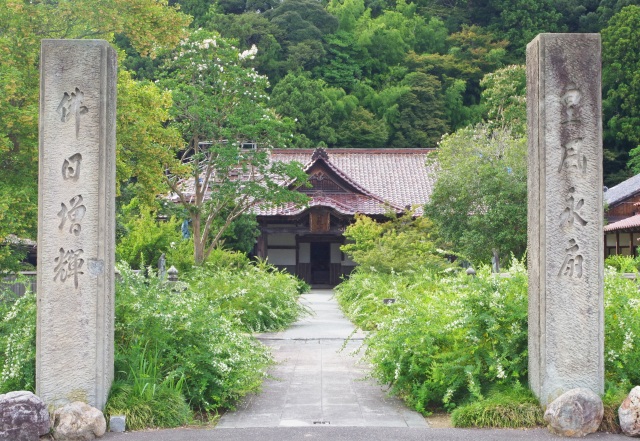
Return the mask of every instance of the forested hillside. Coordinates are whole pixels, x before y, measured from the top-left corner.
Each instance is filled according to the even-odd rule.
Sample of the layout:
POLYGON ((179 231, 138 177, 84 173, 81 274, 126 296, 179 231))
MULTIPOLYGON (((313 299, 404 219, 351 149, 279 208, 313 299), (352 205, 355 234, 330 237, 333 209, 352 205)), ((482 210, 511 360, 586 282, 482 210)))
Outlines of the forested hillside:
MULTIPOLYGON (((640 9, 622 8, 640 3, 633 0, 340 0, 323 1, 310 0, 182 0, 171 2, 193 17, 191 28, 206 28, 236 40, 243 51, 256 45, 255 68, 270 79, 271 104, 279 114, 296 119, 297 145, 302 147, 321 145, 332 147, 435 147, 442 135, 488 117, 480 97, 483 75, 510 64, 523 64, 526 44, 539 32, 603 32, 605 163, 606 185, 612 185, 629 176, 631 171, 626 168, 629 151, 640 144, 639 104, 640 86, 635 84, 640 56, 637 36, 640 32, 640 9)), ((131 57, 126 64, 141 78, 156 79, 152 61, 131 57)))
POLYGON ((134 199, 153 206, 157 195, 169 192, 168 169, 177 178, 186 172, 179 160, 180 152, 198 160, 200 142, 207 141, 217 149, 256 141, 264 145, 301 147, 398 148, 436 147, 444 135, 464 129, 443 143, 444 147, 499 129, 510 142, 520 146, 524 132, 524 78, 522 71, 526 43, 540 32, 601 32, 603 44, 603 90, 605 165, 605 184, 611 186, 640 170, 640 0, 280 0, 78 0, 42 1, 0 0, 0 169, 0 271, 11 268, 10 235, 35 239, 37 211, 39 49, 42 38, 105 38, 119 49, 117 144, 117 175, 121 205, 134 199))

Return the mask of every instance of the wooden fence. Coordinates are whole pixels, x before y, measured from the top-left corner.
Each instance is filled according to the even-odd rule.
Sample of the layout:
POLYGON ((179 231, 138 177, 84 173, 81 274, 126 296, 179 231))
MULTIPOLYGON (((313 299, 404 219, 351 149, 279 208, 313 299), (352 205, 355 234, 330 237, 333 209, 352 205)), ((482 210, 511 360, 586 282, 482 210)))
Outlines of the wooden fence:
POLYGON ((36 292, 36 283, 37 285, 36 272, 34 271, 27 271, 21 272, 17 275, 13 274, 5 277, 0 281, 0 291, 12 290, 17 296, 21 296, 25 294, 27 287, 33 292, 36 292), (22 277, 27 279, 29 283, 23 284, 17 280, 22 277))
MULTIPOLYGON (((37 282, 36 271, 25 271, 19 273, 19 275, 13 274, 5 277, 0 280, 0 292, 10 290, 19 297, 25 294, 27 287, 33 292, 37 292, 37 282), (17 281, 21 278, 26 278, 28 282, 27 284, 17 281)), ((167 272, 166 276, 168 281, 173 282, 178 281, 178 271, 172 266, 167 272)), ((120 276, 120 272, 116 270, 116 279, 118 280, 120 276)), ((133 273, 139 273, 139 270, 134 270, 133 273)))

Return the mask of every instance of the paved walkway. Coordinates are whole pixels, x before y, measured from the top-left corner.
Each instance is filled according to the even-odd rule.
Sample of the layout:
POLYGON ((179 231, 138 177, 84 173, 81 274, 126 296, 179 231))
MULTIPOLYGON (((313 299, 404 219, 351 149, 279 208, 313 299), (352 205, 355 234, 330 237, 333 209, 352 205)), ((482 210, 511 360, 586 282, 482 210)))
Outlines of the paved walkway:
MULTIPOLYGON (((316 290, 304 297, 304 301, 315 310, 316 315, 302 320, 285 332, 260 335, 260 339, 271 347, 279 363, 272 371, 274 378, 265 382, 263 393, 249 398, 235 412, 226 414, 215 428, 187 428, 119 433, 107 433, 104 437, 105 441, 328 441, 497 441, 543 441, 564 439, 549 433, 546 429, 518 430, 430 429, 420 415, 410 411, 400 402, 387 396, 381 388, 369 380, 361 381, 367 369, 348 354, 360 345, 364 335, 356 334, 345 350, 340 352, 344 339, 352 333, 353 327, 340 312, 330 290, 316 290)), ((629 438, 622 435, 596 433, 585 437, 590 440, 622 441, 629 438)))
POLYGON ((278 365, 270 371, 273 378, 266 381, 262 393, 247 398, 235 412, 225 414, 217 426, 218 429, 233 428, 311 426, 429 427, 421 415, 408 409, 400 400, 388 397, 383 389, 372 380, 366 378, 368 367, 351 354, 361 346, 364 335, 360 332, 354 334, 354 327, 341 313, 331 290, 314 290, 309 294, 303 296, 303 301, 315 314, 302 320, 283 332, 262 334, 257 337, 271 348, 278 365), (345 346, 345 340, 350 336, 350 340, 345 346))

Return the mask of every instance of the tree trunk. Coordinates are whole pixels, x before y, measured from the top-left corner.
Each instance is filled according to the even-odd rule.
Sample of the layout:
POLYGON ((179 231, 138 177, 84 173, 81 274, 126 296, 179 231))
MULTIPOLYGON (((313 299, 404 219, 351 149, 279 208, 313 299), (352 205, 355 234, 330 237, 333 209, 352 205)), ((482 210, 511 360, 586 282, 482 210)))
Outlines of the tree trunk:
POLYGON ((201 224, 201 220, 199 214, 193 214, 191 215, 193 227, 194 247, 194 262, 197 267, 203 264, 205 259, 205 249, 206 241, 202 237, 201 224))

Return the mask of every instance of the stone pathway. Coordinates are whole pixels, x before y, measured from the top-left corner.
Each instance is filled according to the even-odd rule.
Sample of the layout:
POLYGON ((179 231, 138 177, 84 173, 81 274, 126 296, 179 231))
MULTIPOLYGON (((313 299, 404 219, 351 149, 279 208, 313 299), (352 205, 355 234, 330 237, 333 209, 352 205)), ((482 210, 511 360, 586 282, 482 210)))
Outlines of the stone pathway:
POLYGON ((385 391, 371 379, 365 379, 369 368, 350 354, 361 346, 364 335, 360 332, 353 334, 354 327, 341 313, 331 290, 313 290, 310 294, 304 295, 302 301, 316 313, 300 321, 284 332, 259 334, 258 339, 271 347, 275 358, 278 363, 269 373, 274 377, 265 381, 262 393, 249 397, 239 406, 237 411, 224 414, 216 428, 221 428, 318 426, 429 427, 424 418, 416 412, 409 410, 400 400, 388 397, 385 391), (345 345, 345 339, 351 335, 351 340, 345 345))

